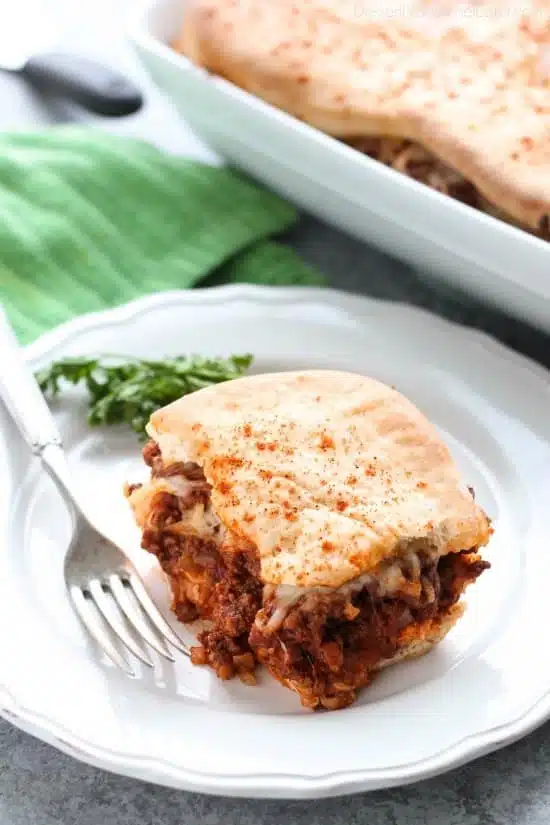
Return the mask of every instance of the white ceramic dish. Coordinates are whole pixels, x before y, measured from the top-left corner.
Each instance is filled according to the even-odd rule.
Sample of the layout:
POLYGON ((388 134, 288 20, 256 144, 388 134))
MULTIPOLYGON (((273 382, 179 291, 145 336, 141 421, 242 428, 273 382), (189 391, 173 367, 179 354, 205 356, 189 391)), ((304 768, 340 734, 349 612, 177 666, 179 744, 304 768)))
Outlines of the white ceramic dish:
MULTIPOLYGON (((494 519, 496 532, 486 553, 493 566, 469 592, 467 614, 436 652, 384 672, 353 708, 328 714, 312 714, 301 709, 295 696, 265 677, 257 688, 221 681, 181 657, 175 664, 130 680, 100 658, 89 645, 67 601, 62 580, 62 562, 68 529, 67 516, 50 482, 41 475, 0 410, 0 662, 0 713, 16 724, 78 758, 113 771, 176 787, 220 794, 275 797, 319 797, 402 784, 436 774, 519 738, 550 715, 550 658, 541 651, 541 629, 550 623, 550 554, 546 551, 550 466, 550 377, 545 371, 480 334, 453 325, 417 309, 323 290, 273 290, 243 286, 154 296, 113 311, 80 318, 41 338, 26 351, 33 367, 60 356, 105 351, 158 356, 192 351, 215 355, 249 351, 256 354, 255 370, 331 367, 365 372, 393 384, 410 396, 441 429, 483 506, 494 519)), ((168 614, 168 595, 153 558, 138 549, 138 534, 120 490, 124 480, 145 477, 135 435, 121 431, 92 431, 86 426, 83 398, 76 392, 57 409, 76 483, 82 485, 99 524, 128 549, 168 614)))
POLYGON ((185 0, 148 0, 147 7, 131 25, 131 41, 156 83, 176 105, 191 127, 219 154, 310 212, 410 263, 422 271, 438 276, 550 331, 550 244, 442 195, 370 159, 302 123, 228 83, 197 68, 169 47, 183 20, 185 0))

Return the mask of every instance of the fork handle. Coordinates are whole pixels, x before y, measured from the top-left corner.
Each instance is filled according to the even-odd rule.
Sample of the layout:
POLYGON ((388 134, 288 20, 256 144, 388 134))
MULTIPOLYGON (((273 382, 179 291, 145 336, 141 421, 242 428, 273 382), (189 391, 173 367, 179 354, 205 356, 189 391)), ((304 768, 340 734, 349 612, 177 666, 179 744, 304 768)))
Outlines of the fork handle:
POLYGON ((0 398, 6 406, 21 434, 35 455, 41 456, 48 444, 62 446, 62 439, 43 395, 32 373, 25 362, 19 345, 4 309, 0 305, 0 398))

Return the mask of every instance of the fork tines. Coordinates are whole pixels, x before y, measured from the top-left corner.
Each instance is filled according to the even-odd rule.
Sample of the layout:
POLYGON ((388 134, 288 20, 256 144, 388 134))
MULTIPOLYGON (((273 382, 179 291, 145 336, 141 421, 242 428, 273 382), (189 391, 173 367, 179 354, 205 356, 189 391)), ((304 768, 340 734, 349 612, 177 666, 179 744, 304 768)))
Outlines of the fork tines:
POLYGON ((169 644, 189 657, 189 648, 172 629, 151 599, 138 575, 134 573, 114 574, 101 578, 92 578, 83 585, 71 584, 69 591, 74 607, 89 633, 111 661, 130 676, 135 676, 134 671, 113 641, 112 632, 130 652, 148 667, 154 667, 147 645, 168 661, 175 662, 169 644))

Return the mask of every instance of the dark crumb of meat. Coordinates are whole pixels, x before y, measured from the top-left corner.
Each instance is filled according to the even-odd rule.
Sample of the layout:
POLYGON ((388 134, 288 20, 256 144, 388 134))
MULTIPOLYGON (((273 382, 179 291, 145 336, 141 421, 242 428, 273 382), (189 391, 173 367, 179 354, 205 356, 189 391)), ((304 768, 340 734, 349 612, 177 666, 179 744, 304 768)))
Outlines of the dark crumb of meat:
POLYGON ((145 444, 143 448, 142 453, 143 458, 146 465, 152 468, 154 463, 155 459, 160 457, 160 449, 158 445, 155 441, 151 440, 145 444))
POLYGON ((202 468, 197 464, 193 462, 177 462, 167 465, 165 465, 158 471, 157 475, 163 477, 168 477, 180 475, 185 477, 188 481, 198 481, 205 482, 205 477, 202 468))
MULTIPOLYGON (((177 503, 178 509, 188 509, 198 503, 202 503, 206 508, 210 500, 211 487, 206 480, 202 468, 194 462, 177 462, 169 464, 164 464, 158 447, 154 442, 150 442, 143 448, 143 455, 146 462, 151 468, 151 478, 168 478, 176 476, 181 477, 189 482, 184 493, 180 493, 177 498, 174 494, 170 497, 177 503)), ((162 500, 155 498, 152 509, 154 511, 162 509, 162 500)), ((171 495, 166 493, 157 495, 171 495)))
POLYGON ((199 619, 199 611, 198 607, 186 598, 182 597, 177 602, 173 603, 173 610, 179 620, 183 623, 190 623, 199 619))

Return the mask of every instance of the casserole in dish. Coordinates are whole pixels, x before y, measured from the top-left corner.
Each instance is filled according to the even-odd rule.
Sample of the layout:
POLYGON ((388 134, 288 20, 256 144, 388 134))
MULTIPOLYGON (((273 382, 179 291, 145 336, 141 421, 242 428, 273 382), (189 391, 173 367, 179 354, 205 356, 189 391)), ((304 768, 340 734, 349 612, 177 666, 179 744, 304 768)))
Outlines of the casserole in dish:
POLYGON ((430 272, 550 331, 550 249, 548 242, 431 189, 306 124, 194 64, 171 47, 181 32, 185 11, 183 0, 154 0, 131 29, 134 45, 158 86, 172 99, 193 129, 223 157, 314 214, 426 272, 430 272))

